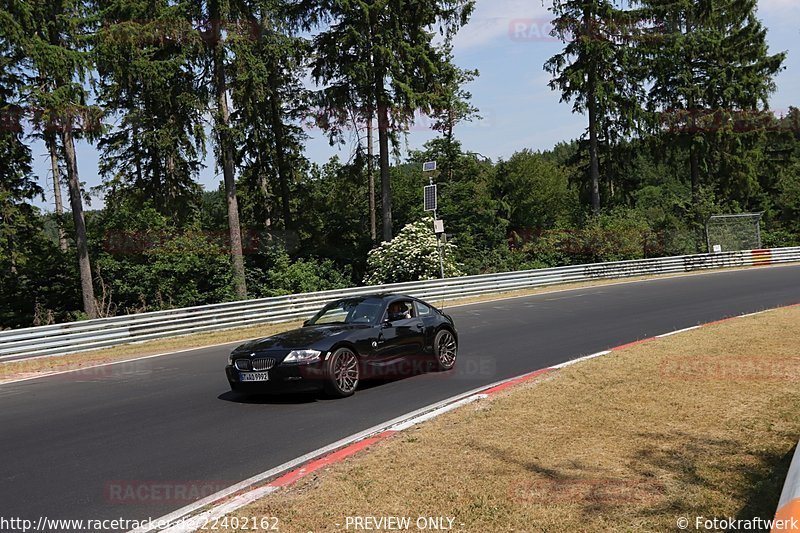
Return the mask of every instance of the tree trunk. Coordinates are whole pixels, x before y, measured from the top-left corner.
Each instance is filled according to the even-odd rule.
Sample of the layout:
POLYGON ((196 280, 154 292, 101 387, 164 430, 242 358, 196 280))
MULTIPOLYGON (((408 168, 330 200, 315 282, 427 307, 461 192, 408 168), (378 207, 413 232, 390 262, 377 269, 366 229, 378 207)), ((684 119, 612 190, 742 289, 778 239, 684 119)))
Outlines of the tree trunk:
POLYGON ((377 240, 376 215, 375 183, 374 168, 373 124, 373 111, 371 107, 367 110, 367 166, 369 193, 370 234, 372 243, 375 244, 377 240))
POLYGON ((278 90, 278 84, 273 70, 269 77, 271 95, 270 100, 271 119, 275 141, 275 147, 279 179, 281 191, 284 228, 289 230, 292 226, 290 203, 290 198, 289 179, 291 175, 291 170, 287 162, 284 129, 281 114, 281 108, 278 90))
POLYGON ((87 237, 82 204, 82 198, 78 173, 74 142, 71 132, 68 125, 61 133, 62 141, 66 163, 67 177, 70 201, 75 230, 75 240, 78 253, 79 268, 84 310, 90 318, 97 318, 97 311, 94 297, 91 267, 88 251, 87 237))
MULTIPOLYGON (((592 211, 595 216, 599 215, 600 211, 599 170, 597 128, 596 72, 590 71, 588 77, 587 96, 586 94, 589 119, 589 135, 590 139, 589 146, 592 211)), ((595 27, 594 15, 588 6, 584 11, 584 23, 585 31, 589 33, 589 38, 595 38, 591 33, 595 27)))
POLYGON ((380 157, 380 167, 382 194, 382 207, 383 241, 392 241, 392 199, 389 170, 389 129, 388 108, 384 103, 380 103, 377 110, 378 116, 379 149, 380 157))
POLYGON ((242 300, 247 298, 246 285, 237 197, 234 170, 234 154, 229 127, 230 119, 227 97, 226 77, 224 63, 225 54, 221 35, 220 18, 213 21, 215 25, 213 63, 217 103, 216 124, 227 200, 228 218, 230 238, 230 250, 232 261, 234 285, 237 298, 242 300))
POLYGON ((698 253, 703 251, 703 231, 704 225, 700 208, 700 193, 699 189, 700 171, 699 155, 695 144, 694 139, 690 139, 690 166, 691 182, 692 208, 694 212, 694 221, 696 229, 696 250, 698 253))
POLYGON ((68 245, 65 231, 63 225, 63 205, 58 153, 55 135, 49 132, 46 136, 46 142, 51 162, 56 219, 58 228, 59 245, 62 252, 68 252, 68 245))
POLYGON ((589 90, 587 97, 587 102, 589 114, 589 134, 590 140, 589 145, 590 167, 591 194, 592 202, 592 211, 595 216, 600 213, 599 170, 598 151, 596 109, 596 104, 594 90, 591 80, 589 90))
POLYGON ((446 134, 447 144, 448 174, 448 181, 452 183, 453 175, 453 169, 455 162, 455 157, 453 153, 453 143, 455 119, 454 112, 452 109, 448 111, 447 133, 446 134))
POLYGON ((692 139, 690 146, 690 162, 691 184, 692 204, 695 209, 699 209, 699 156, 693 140, 692 139))

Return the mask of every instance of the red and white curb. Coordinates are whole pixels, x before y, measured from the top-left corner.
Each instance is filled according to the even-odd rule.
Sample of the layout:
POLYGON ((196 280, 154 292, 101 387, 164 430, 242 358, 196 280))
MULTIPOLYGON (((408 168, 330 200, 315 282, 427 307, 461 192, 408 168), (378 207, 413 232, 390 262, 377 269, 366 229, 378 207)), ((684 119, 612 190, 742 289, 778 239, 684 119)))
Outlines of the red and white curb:
MULTIPOLYGON (((295 482, 323 468, 338 463, 355 454, 398 433, 463 406, 492 396, 500 392, 535 379, 550 372, 582 362, 614 353, 626 348, 712 325, 761 314, 775 309, 736 316, 678 330, 639 340, 575 359, 556 365, 475 389, 401 416, 380 425, 373 427, 314 451, 236 484, 153 521, 150 526, 133 530, 129 533, 148 533, 152 531, 162 531, 166 533, 187 533, 196 531, 210 522, 221 518, 255 501, 295 482), (166 528, 163 524, 172 524, 166 528)), ((793 304, 781 308, 796 307, 800 304, 793 304)))

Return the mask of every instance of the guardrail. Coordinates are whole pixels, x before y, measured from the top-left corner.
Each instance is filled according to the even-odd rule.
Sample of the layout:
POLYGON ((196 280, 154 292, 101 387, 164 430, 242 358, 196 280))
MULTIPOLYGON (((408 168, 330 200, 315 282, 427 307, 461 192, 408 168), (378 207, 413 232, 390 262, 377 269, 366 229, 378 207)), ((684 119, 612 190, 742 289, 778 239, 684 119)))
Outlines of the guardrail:
POLYGON ((795 451, 780 498, 774 522, 771 531, 791 531, 800 528, 797 524, 800 523, 800 442, 795 451), (794 523, 793 527, 786 526, 794 523))
POLYGON ((659 275, 702 270, 765 265, 800 261, 800 247, 765 250, 745 251, 602 263, 414 282, 333 290, 161 311, 4 331, 0 331, 0 361, 48 355, 61 355, 123 344, 196 333, 269 323, 278 323, 308 317, 324 303, 338 298, 380 292, 396 292, 431 300, 458 298, 575 282, 647 275, 659 275))

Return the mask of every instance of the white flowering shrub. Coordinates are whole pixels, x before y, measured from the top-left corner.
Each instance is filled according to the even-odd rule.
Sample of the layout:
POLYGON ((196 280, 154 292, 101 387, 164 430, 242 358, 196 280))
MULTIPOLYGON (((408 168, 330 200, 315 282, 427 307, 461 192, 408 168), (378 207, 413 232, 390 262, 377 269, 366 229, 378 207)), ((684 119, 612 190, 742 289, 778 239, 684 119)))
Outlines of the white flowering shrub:
MULTIPOLYGON (((423 220, 406 225, 392 241, 383 243, 368 253, 367 272, 363 280, 366 285, 376 285, 390 283, 436 279, 440 277, 440 268, 437 238, 433 232, 431 220, 423 220)), ((444 247, 444 272, 446 277, 464 276, 455 260, 455 246, 447 242, 444 247)))

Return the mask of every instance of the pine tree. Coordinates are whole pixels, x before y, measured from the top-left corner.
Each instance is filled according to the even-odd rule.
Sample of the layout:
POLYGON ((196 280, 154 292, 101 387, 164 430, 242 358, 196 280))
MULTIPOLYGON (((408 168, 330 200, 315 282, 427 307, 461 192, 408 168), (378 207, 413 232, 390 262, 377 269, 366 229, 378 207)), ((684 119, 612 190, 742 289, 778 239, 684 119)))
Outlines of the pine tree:
MULTIPOLYGON (((341 87, 339 96, 353 94, 355 100, 350 107, 365 109, 368 117, 374 109, 377 120, 381 184, 383 241, 392 239, 392 194, 389 176, 390 142, 393 137, 407 128, 417 111, 429 113, 433 101, 437 76, 445 61, 443 51, 434 44, 434 35, 429 29, 438 26, 448 39, 466 22, 475 4, 470 0, 376 0, 357 2, 341 2, 334 0, 301 2, 311 26, 315 22, 325 24, 325 28, 315 39, 316 58, 312 67, 313 76, 320 84, 341 87)), ((335 113, 348 112, 340 109, 335 113)))
MULTIPOLYGON (((702 210, 701 188, 704 184, 703 175, 716 176, 709 185, 716 186, 738 174, 738 185, 728 188, 727 193, 750 188, 747 182, 754 179, 751 154, 745 155, 754 140, 747 137, 756 131, 734 132, 737 115, 753 115, 767 107, 769 95, 775 90, 774 77, 782 68, 785 53, 769 54, 766 38, 766 30, 755 15, 757 0, 640 0, 643 10, 654 23, 643 47, 652 84, 648 97, 648 109, 661 119, 656 124, 667 145, 683 147, 689 151, 689 169, 695 224, 699 235, 706 214, 702 210)), ((698 237, 698 250, 703 240, 698 237)))
POLYGON ((82 137, 90 139, 99 134, 101 110, 90 104, 86 82, 91 66, 86 37, 93 29, 90 7, 84 0, 60 0, 56 1, 32 0, 12 5, 18 10, 12 20, 19 43, 25 55, 26 99, 35 109, 34 124, 41 132, 54 131, 59 139, 64 161, 75 235, 84 312, 90 319, 97 316, 90 259, 83 210, 83 193, 79 177, 75 141, 82 137))
POLYGON ((300 82, 304 74, 303 65, 309 52, 308 44, 305 39, 291 35, 288 16, 283 0, 263 0, 254 4, 246 22, 228 34, 232 58, 229 70, 232 81, 231 95, 235 111, 232 116, 232 123, 241 134, 238 158, 241 163, 240 180, 247 193, 247 208, 260 223, 267 227, 271 226, 275 211, 280 211, 284 229, 292 229, 292 189, 298 167, 307 166, 302 150, 302 143, 307 137, 298 123, 309 114, 309 93, 300 82), (273 196, 280 197, 280 209, 273 209, 273 196))
POLYGON ((247 294, 240 219, 235 174, 236 154, 238 139, 238 134, 232 124, 229 100, 229 46, 226 40, 227 33, 243 20, 248 20, 247 6, 230 0, 194 0, 192 12, 197 18, 196 24, 203 26, 205 47, 205 60, 202 83, 212 89, 210 94, 217 165, 222 171, 226 197, 232 267, 235 291, 238 299, 245 299, 247 294))
POLYGON ((431 104, 433 122, 430 128, 441 133, 445 142, 446 160, 441 171, 451 181, 453 177, 453 168, 460 153, 460 149, 455 141, 454 128, 458 123, 481 118, 478 109, 471 104, 472 94, 463 87, 479 76, 479 70, 461 69, 455 65, 451 44, 447 43, 443 50, 445 59, 440 70, 436 91, 431 104))
POLYGON ((198 83, 195 70, 202 51, 203 42, 187 15, 189 5, 172 4, 164 0, 160 2, 134 3, 127 0, 106 0, 101 2, 102 26, 96 36, 94 48, 99 78, 99 99, 108 114, 118 119, 118 125, 104 136, 99 144, 102 154, 100 169, 111 198, 121 194, 130 198, 140 205, 150 202, 161 213, 169 216, 177 222, 183 222, 196 208, 201 190, 195 179, 205 153, 205 136, 202 123, 207 93, 204 86, 198 83))
POLYGON ((23 138, 21 94, 24 73, 22 68, 23 50, 19 42, 21 35, 12 30, 16 27, 10 20, 14 14, 2 8, 0 12, 0 278, 6 279, 17 274, 17 268, 20 258, 23 238, 38 227, 36 211, 30 202, 36 197, 42 195, 42 190, 33 180, 31 167, 32 161, 31 153, 23 138))
POLYGON ((633 65, 628 52, 636 31, 636 21, 630 14, 616 7, 613 0, 555 0, 551 9, 555 16, 552 35, 566 43, 565 49, 545 62, 545 69, 554 76, 549 84, 551 89, 561 91, 561 102, 573 101, 573 113, 588 113, 589 186, 593 214, 599 214, 601 207, 599 149, 601 136, 625 136, 635 124, 631 117, 637 113, 638 69, 633 65))

